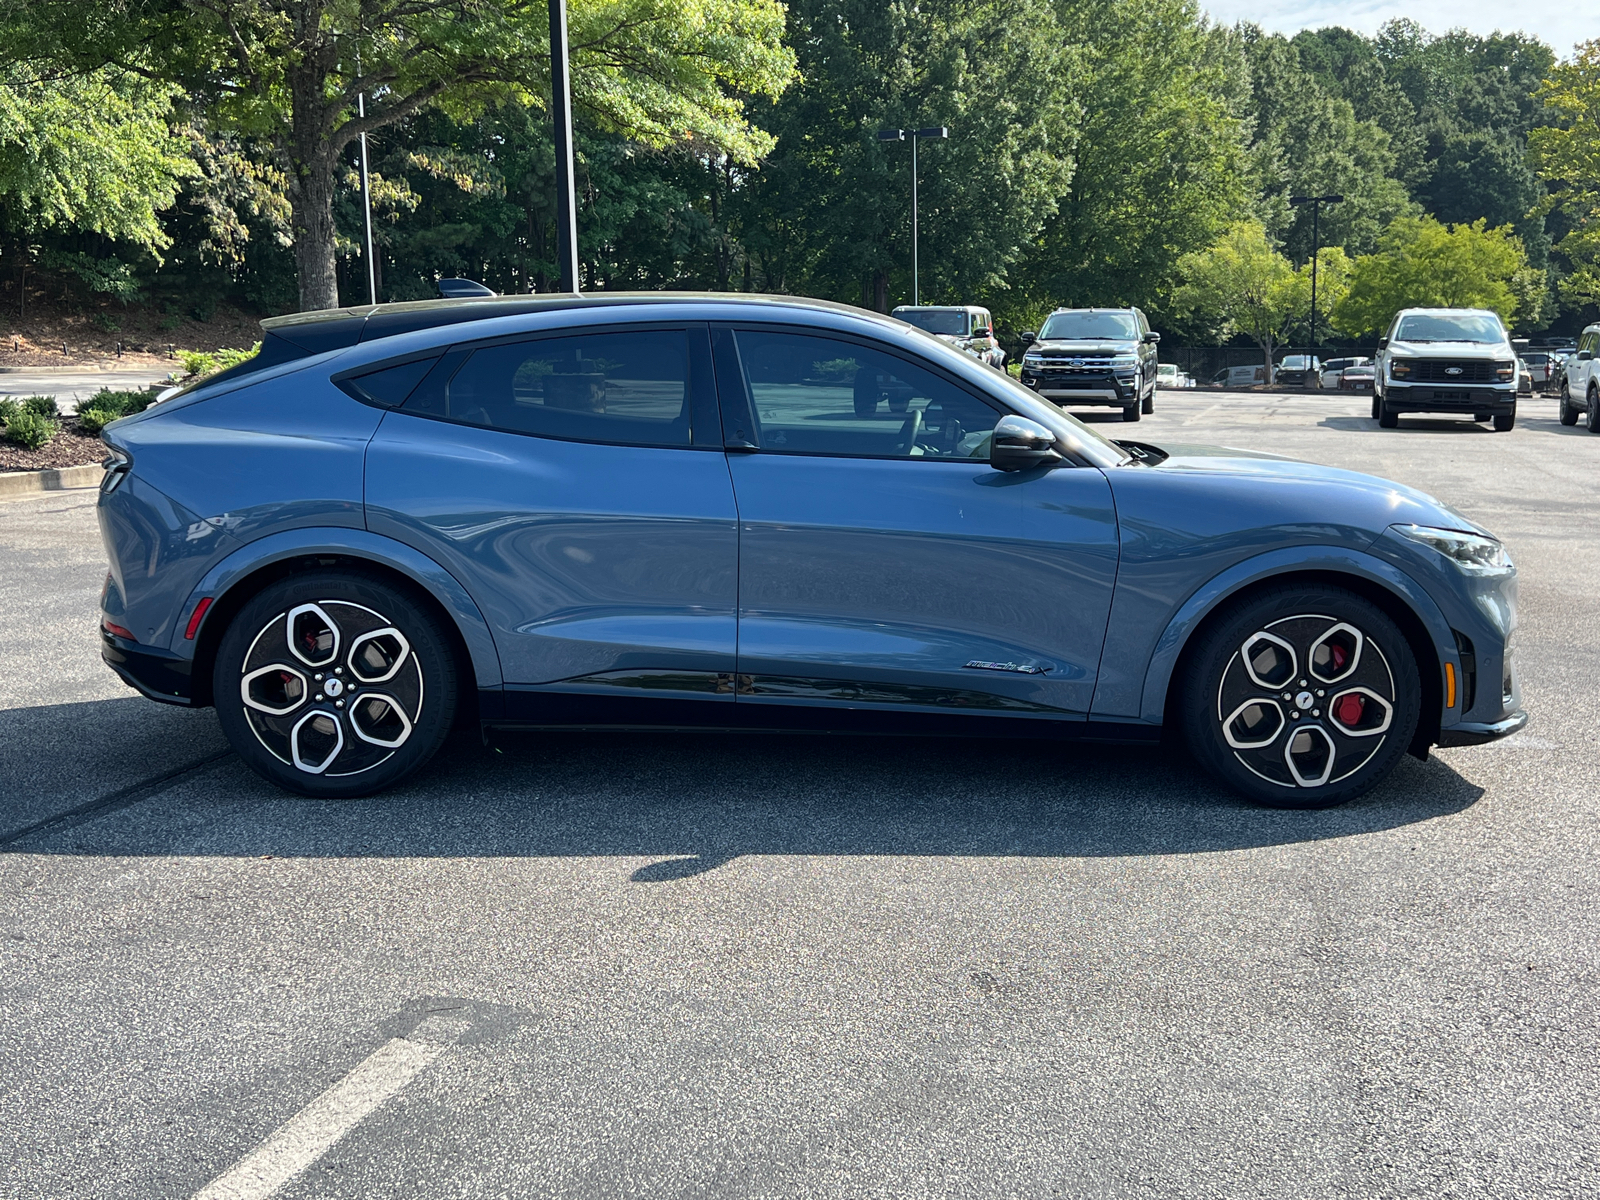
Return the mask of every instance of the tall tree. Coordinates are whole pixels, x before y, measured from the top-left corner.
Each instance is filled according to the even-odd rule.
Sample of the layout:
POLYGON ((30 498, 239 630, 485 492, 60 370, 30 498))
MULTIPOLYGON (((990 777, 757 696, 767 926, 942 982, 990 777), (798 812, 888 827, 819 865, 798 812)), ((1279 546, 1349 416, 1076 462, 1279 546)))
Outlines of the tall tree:
POLYGON ((1557 122, 1551 127, 1535 129, 1530 134, 1531 151, 1537 173, 1551 191, 1546 210, 1560 210, 1571 226, 1555 247, 1570 265, 1570 272, 1561 283, 1562 293, 1577 303, 1600 304, 1600 38, 1580 45, 1571 60, 1555 67, 1541 87, 1541 99, 1557 122))
POLYGON ((1529 277, 1525 249, 1508 226, 1490 230, 1482 220, 1466 225, 1447 226, 1431 218, 1402 217, 1386 230, 1377 253, 1357 258, 1351 271, 1349 291, 1334 308, 1334 324, 1350 334, 1375 333, 1385 328, 1395 312, 1407 307, 1483 307, 1497 312, 1508 325, 1527 314, 1528 297, 1543 294, 1529 277))
POLYGON ((948 126, 951 140, 920 144, 921 257, 924 297, 961 303, 1000 283, 1061 195, 1070 177, 1075 109, 1069 98, 1076 58, 1052 24, 1045 0, 928 0, 914 5, 867 0, 797 0, 790 6, 790 40, 799 53, 803 80, 759 118, 777 140, 777 149, 737 201, 740 233, 767 288, 806 291, 879 307, 910 298, 910 144, 879 142, 880 128, 948 126))
MULTIPOLYGON (((362 132, 380 130, 434 105, 468 115, 497 100, 537 101, 548 94, 548 28, 544 0, 115 0, 91 7, 76 0, 0 0, 0 52, 16 59, 52 60, 84 65, 114 64, 123 70, 178 84, 209 103, 216 122, 270 142, 286 169, 302 309, 337 305, 334 205, 342 151, 362 132), (357 116, 359 94, 369 96, 365 117, 357 116)), ((594 121, 656 146, 694 136, 750 161, 771 145, 745 118, 741 95, 774 96, 790 81, 794 56, 782 45, 783 9, 778 0, 574 0, 570 16, 575 100, 594 121)))
POLYGON ((1083 71, 1074 95, 1083 114, 1076 150, 1077 166, 1071 185, 1018 272, 1015 292, 997 307, 1046 309, 1061 304, 1137 304, 1159 308, 1176 282, 1174 265, 1183 253, 1204 248, 1245 211, 1249 198, 1243 115, 1248 86, 1240 62, 1226 52, 1225 39, 1206 24, 1190 0, 1057 0, 1056 23, 1063 36, 1082 43, 1083 71))
POLYGON ((1185 255, 1177 264, 1183 282, 1174 296, 1173 310, 1181 314, 1194 314, 1209 320, 1221 340, 1244 333, 1263 351, 1267 381, 1273 379, 1273 354, 1288 325, 1304 314, 1295 270, 1287 258, 1272 244, 1263 225, 1258 220, 1236 223, 1213 246, 1185 255))

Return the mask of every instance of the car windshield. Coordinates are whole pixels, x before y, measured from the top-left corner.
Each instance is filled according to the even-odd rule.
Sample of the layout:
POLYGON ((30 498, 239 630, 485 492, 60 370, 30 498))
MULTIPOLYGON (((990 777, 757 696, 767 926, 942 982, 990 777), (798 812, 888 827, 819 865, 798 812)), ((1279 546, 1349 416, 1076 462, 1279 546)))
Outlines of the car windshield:
POLYGON ((1048 318, 1039 335, 1041 340, 1081 340, 1102 339, 1137 340, 1140 336, 1135 318, 1131 314, 1118 312, 1074 311, 1054 314, 1048 318))
POLYGON ((1281 367, 1289 370, 1303 369, 1308 365, 1308 361, 1305 356, 1295 355, 1285 357, 1282 361, 1281 367))
POLYGON ((1493 344, 1502 343, 1505 338, 1504 330, 1497 318, 1491 315, 1467 314, 1451 315, 1430 314, 1406 316, 1401 320, 1395 340, 1410 342, 1433 342, 1448 341, 1493 344))
POLYGON ((935 309, 904 309, 893 312, 893 316, 929 333, 947 335, 966 336, 968 315, 964 310, 935 309))
POLYGON ((1549 355, 1542 353, 1531 353, 1524 356, 1525 361, 1532 364, 1542 364, 1549 361, 1549 355))

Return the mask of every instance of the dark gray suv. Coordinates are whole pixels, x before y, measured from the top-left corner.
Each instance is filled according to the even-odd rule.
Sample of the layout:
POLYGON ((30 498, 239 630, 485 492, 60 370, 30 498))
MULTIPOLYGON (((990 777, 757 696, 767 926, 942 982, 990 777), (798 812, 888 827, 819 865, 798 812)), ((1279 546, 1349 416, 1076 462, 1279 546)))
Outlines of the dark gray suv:
POLYGON ((1024 332, 1021 383, 1059 406, 1099 405, 1121 407, 1124 421, 1138 421, 1142 413, 1152 413, 1158 363, 1156 346, 1161 336, 1151 331, 1144 313, 1137 308, 1058 309, 1050 315, 1038 333, 1024 332))

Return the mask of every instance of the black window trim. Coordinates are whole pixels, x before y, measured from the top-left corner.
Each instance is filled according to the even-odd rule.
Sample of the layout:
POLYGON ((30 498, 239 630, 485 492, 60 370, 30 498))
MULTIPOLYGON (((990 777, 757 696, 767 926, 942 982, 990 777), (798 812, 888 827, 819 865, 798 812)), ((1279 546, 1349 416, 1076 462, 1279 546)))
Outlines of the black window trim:
POLYGON ((502 335, 496 337, 460 342, 358 368, 341 374, 345 376, 365 373, 432 356, 440 360, 394 411, 416 418, 474 429, 547 441, 632 448, 724 452, 722 438, 701 442, 696 438, 701 410, 716 410, 719 420, 711 423, 713 431, 720 425, 720 411, 710 341, 710 327, 707 322, 678 320, 596 325, 579 325, 502 335), (407 411, 406 405, 434 381, 435 374, 448 367, 448 376, 438 382, 445 387, 476 351, 496 346, 590 335, 640 332, 684 332, 688 351, 690 419, 690 444, 621 442, 600 438, 583 438, 502 428, 429 413, 407 411), (697 358, 702 360, 697 371, 697 358))
POLYGON ((995 411, 996 421, 1015 412, 937 365, 870 337, 824 327, 772 322, 723 321, 711 323, 713 352, 716 362, 715 374, 728 450, 735 452, 839 460, 947 463, 965 465, 988 462, 981 459, 923 458, 907 455, 832 454, 820 452, 771 449, 739 437, 743 431, 760 429, 752 411, 752 400, 735 341, 731 337, 726 348, 720 345, 716 333, 734 334, 740 331, 787 334, 843 341, 880 351, 932 374, 995 411), (730 400, 723 392, 727 373, 737 379, 740 393, 730 400))

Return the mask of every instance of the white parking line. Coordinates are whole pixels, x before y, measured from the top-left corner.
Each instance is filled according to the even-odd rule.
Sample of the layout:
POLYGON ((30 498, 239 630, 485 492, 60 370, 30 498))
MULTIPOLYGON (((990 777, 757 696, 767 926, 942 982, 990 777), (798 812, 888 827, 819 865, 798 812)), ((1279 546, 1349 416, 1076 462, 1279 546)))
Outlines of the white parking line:
POLYGON ((399 1091, 459 1039, 470 1023, 457 1018, 433 1016, 426 1018, 409 1037, 391 1039, 278 1128, 260 1147, 194 1195, 194 1200, 265 1200, 308 1168, 348 1132, 399 1091))

